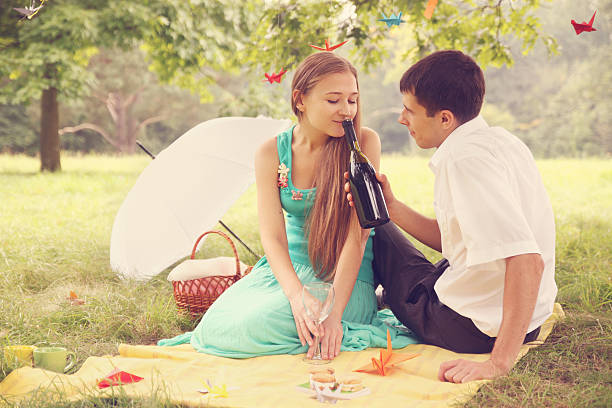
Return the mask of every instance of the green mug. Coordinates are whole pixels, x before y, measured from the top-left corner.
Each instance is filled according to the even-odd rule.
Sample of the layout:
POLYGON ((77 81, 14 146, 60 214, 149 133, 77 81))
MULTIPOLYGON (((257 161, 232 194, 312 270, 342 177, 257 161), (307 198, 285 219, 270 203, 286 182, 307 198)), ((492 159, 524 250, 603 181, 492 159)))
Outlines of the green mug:
POLYGON ((36 367, 61 373, 65 373, 74 366, 76 359, 75 353, 69 351, 63 347, 38 347, 33 352, 34 366, 36 367), (68 356, 70 361, 67 364, 68 356))

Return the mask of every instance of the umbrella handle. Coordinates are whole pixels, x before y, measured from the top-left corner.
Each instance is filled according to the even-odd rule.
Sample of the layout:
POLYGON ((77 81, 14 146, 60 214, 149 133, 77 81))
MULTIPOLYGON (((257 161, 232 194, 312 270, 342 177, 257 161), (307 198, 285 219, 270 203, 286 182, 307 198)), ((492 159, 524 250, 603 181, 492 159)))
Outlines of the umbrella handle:
MULTIPOLYGON (((199 243, 202 238, 211 233, 218 234, 225 238, 229 243, 233 251, 236 262, 236 279, 239 279, 241 276, 240 266, 240 262, 238 254, 235 246, 231 238, 221 231, 212 230, 206 232, 199 236, 195 243, 191 254, 190 259, 194 259, 197 248, 199 243)), ((251 268, 248 268, 245 272, 245 274, 249 272, 251 268)))

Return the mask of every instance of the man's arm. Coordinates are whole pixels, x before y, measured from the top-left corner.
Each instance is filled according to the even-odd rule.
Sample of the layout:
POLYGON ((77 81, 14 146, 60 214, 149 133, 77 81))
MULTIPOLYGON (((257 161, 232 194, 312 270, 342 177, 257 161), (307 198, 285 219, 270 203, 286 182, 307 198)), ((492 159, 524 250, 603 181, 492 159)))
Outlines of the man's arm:
MULTIPOLYGON (((389 214, 392 221, 402 229, 422 243, 435 250, 441 253, 441 237, 438 223, 436 219, 426 217, 417 212, 398 200, 393 200, 388 206, 389 214)), ((380 178, 387 178, 383 174, 380 178)))
MULTIPOLYGON (((425 245, 441 253, 441 239, 439 227, 436 219, 432 219, 424 216, 415 211, 395 198, 391 189, 390 184, 386 175, 377 172, 376 176, 381 185, 386 204, 389 212, 390 219, 403 230, 425 245)), ((345 190, 349 204, 353 206, 352 196, 348 182, 345 182, 345 190)), ((345 172, 344 176, 348 181, 348 172, 345 172)))
POLYGON ((506 268, 504 288, 502 323, 489 360, 482 362, 476 362, 462 359, 445 362, 441 364, 438 375, 440 381, 459 383, 483 379, 491 379, 508 373, 513 366, 524 339, 535 308, 544 266, 544 262, 539 254, 524 254, 506 258, 506 268))

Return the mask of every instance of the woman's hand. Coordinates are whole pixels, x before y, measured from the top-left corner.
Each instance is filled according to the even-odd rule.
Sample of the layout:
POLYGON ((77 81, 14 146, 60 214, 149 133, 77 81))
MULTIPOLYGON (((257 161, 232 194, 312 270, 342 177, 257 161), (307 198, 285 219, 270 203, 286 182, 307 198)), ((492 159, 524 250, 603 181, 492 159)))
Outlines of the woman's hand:
POLYGON ((303 305, 301 290, 289 298, 289 300, 297 330, 298 336, 303 347, 307 342, 311 347, 309 351, 314 349, 312 348, 313 344, 313 335, 317 336, 317 329, 314 323, 307 315, 303 305))
MULTIPOLYGON (((324 334, 321 338, 321 357, 325 360, 331 360, 339 355, 343 336, 343 329, 340 318, 331 315, 320 325, 324 334)), ((315 348, 313 344, 309 349, 307 355, 308 359, 312 357, 315 348)))

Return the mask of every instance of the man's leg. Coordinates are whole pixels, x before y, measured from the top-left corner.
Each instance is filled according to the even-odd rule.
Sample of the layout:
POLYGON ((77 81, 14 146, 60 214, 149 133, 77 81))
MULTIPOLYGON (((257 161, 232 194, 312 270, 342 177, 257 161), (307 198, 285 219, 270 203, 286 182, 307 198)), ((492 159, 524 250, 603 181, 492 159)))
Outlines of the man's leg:
POLYGON ((408 292, 424 278, 435 272, 435 266, 419 251, 412 244, 395 224, 390 222, 382 226, 376 228, 373 240, 373 247, 374 259, 373 264, 375 281, 383 286, 384 290, 383 300, 388 304, 390 299, 394 299, 402 296, 408 292))
POLYGON ((418 250, 414 246, 395 224, 390 222, 381 227, 376 227, 373 243, 374 260, 373 265, 376 280, 384 287, 383 302, 388 305, 394 314, 405 326, 409 328, 425 343, 448 347, 447 343, 441 343, 439 337, 445 330, 433 316, 429 303, 430 296, 429 289, 441 274, 436 267, 418 250))
MULTIPOLYGON (((389 305, 393 313, 404 325, 412 330, 424 343, 438 346, 458 352, 469 353, 486 353, 491 351, 495 340, 480 331, 469 318, 460 315, 440 302, 434 290, 435 282, 449 265, 447 260, 443 259, 434 266, 412 244, 394 224, 389 223, 376 229, 373 246, 375 276, 385 289, 384 302, 389 305)), ((530 341, 536 338, 539 330, 535 330, 526 336, 525 341, 530 341)))

